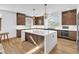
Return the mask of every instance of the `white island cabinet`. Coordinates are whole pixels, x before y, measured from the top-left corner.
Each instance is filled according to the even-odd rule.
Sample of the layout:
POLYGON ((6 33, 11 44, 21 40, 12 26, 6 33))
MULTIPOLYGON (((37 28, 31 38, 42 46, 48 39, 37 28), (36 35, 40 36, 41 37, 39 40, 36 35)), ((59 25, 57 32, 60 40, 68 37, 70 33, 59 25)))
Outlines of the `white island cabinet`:
POLYGON ((44 36, 44 54, 47 54, 56 46, 57 42, 57 31, 50 30, 46 30, 36 29, 33 29, 29 30, 22 30, 21 38, 23 42, 24 40, 25 42, 25 33, 30 33, 40 36, 44 36))

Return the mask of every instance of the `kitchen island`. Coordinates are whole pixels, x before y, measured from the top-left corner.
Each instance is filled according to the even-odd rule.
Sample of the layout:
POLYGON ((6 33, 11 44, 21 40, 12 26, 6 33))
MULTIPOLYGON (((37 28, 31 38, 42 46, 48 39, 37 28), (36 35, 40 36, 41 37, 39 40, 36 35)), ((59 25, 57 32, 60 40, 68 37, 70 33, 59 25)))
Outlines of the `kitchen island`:
MULTIPOLYGON (((30 38, 33 39, 35 43, 35 45, 39 45, 39 40, 41 42, 43 41, 44 45, 43 44, 44 54, 46 54, 49 53, 56 45, 57 44, 57 31, 52 31, 52 30, 30 29, 30 30, 22 30, 21 39, 22 39, 22 41, 28 41, 30 42, 33 43, 33 41, 32 40, 29 41, 30 38), (31 37, 29 38, 29 37, 31 37), (41 41, 40 40, 41 40, 41 41)), ((41 43, 40 44, 41 44, 41 43)))

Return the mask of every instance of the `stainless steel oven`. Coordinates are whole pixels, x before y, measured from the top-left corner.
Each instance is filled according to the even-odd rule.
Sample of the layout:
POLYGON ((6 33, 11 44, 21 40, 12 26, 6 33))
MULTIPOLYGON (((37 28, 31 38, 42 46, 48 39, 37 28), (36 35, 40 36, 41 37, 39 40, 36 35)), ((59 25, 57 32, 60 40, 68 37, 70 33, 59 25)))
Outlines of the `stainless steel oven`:
POLYGON ((69 31, 65 30, 62 30, 61 32, 61 36, 65 37, 69 37, 69 31))

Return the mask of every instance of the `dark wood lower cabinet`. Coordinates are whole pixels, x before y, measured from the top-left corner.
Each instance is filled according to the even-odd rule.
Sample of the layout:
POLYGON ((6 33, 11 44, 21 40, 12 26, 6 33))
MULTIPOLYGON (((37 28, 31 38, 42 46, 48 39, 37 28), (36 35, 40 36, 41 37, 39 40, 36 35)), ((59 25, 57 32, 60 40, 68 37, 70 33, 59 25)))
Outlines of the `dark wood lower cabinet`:
POLYGON ((69 36, 68 37, 64 36, 61 35, 61 31, 63 30, 57 30, 57 37, 60 38, 64 38, 72 40, 76 41, 74 40, 78 39, 76 38, 77 36, 76 33, 77 35, 76 31, 69 31, 69 36))
POLYGON ((42 36, 37 35, 30 33, 25 33, 25 40, 30 42, 33 43, 33 42, 30 37, 31 36, 34 41, 39 45, 41 43, 43 43, 44 39, 44 37, 42 36))
POLYGON ((70 31, 70 34, 69 32, 70 39, 75 40, 77 39, 76 31, 70 31))
POLYGON ((21 30, 16 30, 16 37, 21 38, 21 30))
POLYGON ((40 45, 42 42, 43 46, 37 51, 40 52, 44 53, 44 36, 42 36, 30 33, 25 33, 25 40, 28 41, 36 46, 33 42, 30 37, 31 36, 33 40, 38 44, 36 45, 40 45))
POLYGON ((58 38, 61 37, 61 31, 59 30, 57 30, 57 36, 58 38))

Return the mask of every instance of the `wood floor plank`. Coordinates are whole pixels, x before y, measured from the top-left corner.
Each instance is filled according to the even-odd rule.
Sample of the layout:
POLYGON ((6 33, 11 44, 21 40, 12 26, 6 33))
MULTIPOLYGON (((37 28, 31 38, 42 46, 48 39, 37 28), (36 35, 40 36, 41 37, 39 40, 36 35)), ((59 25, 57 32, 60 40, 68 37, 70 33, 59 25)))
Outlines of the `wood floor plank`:
MULTIPOLYGON (((4 50, 6 54, 23 54, 27 52, 36 47, 36 46, 27 41, 22 42, 20 38, 15 38, 17 39, 11 39, 7 40, 3 41, 5 40, 1 41, 1 42, 3 46, 4 50)), ((40 53, 44 53, 43 52, 39 53, 41 52, 39 51, 38 53, 42 54, 40 53)), ((38 52, 33 52, 36 53, 38 52)))
MULTIPOLYGON (((16 39, 11 39, 7 40, 3 41, 5 40, 1 41, 1 42, 3 46, 4 50, 6 54, 24 54, 25 53, 29 50, 33 49, 35 46, 34 45, 29 43, 30 42, 25 41, 27 42, 24 41, 23 43, 20 38, 14 38, 16 39)), ((66 39, 58 38, 56 47, 49 53, 52 54, 76 54, 77 52, 77 46, 75 41, 68 40, 66 39)), ((38 52, 34 52, 39 54, 43 53, 44 49, 42 52, 41 50, 43 49, 39 50, 38 52)))
POLYGON ((52 54, 76 54, 77 52, 77 46, 76 41, 73 41, 61 38, 58 38, 57 44, 55 48, 49 53, 52 54))

